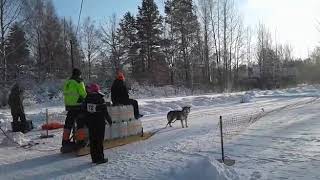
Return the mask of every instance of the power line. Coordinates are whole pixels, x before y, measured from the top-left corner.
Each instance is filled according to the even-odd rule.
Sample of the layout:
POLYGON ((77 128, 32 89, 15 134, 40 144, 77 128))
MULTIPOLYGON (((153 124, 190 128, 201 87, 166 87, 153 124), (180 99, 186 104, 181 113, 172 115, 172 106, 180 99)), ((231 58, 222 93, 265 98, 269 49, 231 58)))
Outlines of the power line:
POLYGON ((81 1, 81 5, 79 14, 77 26, 76 31, 76 37, 77 35, 80 22, 80 20, 82 12, 83 4, 83 0, 81 1))

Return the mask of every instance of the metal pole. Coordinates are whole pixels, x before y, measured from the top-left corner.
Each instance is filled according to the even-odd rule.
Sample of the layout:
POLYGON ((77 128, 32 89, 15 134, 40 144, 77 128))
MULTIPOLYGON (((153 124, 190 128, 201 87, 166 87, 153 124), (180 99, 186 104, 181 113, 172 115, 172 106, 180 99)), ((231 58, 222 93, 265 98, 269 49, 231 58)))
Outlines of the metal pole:
MULTIPOLYGON (((48 127, 48 118, 49 118, 48 115, 49 117, 48 113, 48 109, 46 109, 46 123, 48 127)), ((48 138, 48 128, 47 127, 46 133, 48 138)))
POLYGON ((70 47, 71 54, 70 52, 71 58, 71 66, 73 70, 74 67, 74 61, 73 48, 73 42, 74 41, 70 40, 70 45, 71 49, 70 47))
POLYGON ((224 162, 224 151, 223 136, 223 132, 222 127, 223 129, 222 120, 222 116, 220 116, 220 130, 221 142, 221 146, 222 158, 222 162, 224 162))

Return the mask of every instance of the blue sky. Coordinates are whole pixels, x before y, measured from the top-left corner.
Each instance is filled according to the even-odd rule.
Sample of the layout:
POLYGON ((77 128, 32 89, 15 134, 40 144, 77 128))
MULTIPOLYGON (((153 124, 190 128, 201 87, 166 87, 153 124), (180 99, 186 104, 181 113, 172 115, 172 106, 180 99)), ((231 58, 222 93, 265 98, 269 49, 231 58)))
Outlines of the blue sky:
MULTIPOLYGON (((320 5, 320 0, 234 0, 240 4, 240 11, 243 16, 245 24, 251 26, 255 30, 259 22, 264 23, 270 31, 278 43, 287 43, 292 45, 294 54, 296 56, 305 58, 320 41, 320 33, 317 29, 317 25, 320 30, 320 25, 316 23, 320 20, 320 13, 319 9, 320 5)), ((142 0, 84 0, 82 16, 82 19, 89 16, 100 24, 102 24, 107 21, 110 16, 115 12, 119 19, 125 12, 129 11, 133 13, 137 13, 137 8, 141 3, 142 0)), ((77 22, 81 1, 82 0, 53 0, 54 3, 59 16, 73 19, 75 23, 77 22)), ((164 0, 155 0, 160 8, 160 11, 163 11, 163 4, 164 0)))
MULTIPOLYGON (((98 22, 108 21, 106 20, 114 13, 116 13, 117 17, 121 17, 125 12, 129 11, 133 13, 137 13, 137 7, 141 4, 141 0, 84 0, 83 4, 82 17, 83 18, 89 16, 93 19, 94 19, 98 22)), ((74 21, 77 21, 79 13, 81 2, 81 0, 53 0, 54 3, 57 11, 60 16, 64 16, 67 18, 71 17, 74 21)))

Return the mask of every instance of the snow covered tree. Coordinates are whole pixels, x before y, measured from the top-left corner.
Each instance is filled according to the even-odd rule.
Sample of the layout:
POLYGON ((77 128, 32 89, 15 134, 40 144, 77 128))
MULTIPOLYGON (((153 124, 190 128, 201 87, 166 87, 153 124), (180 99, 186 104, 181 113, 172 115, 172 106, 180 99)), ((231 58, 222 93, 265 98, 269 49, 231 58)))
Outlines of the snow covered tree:
POLYGON ((2 77, 5 82, 7 79, 7 57, 6 50, 5 46, 6 36, 11 26, 18 18, 20 14, 21 10, 21 2, 23 1, 17 0, 0 0, 0 55, 1 61, 2 77))

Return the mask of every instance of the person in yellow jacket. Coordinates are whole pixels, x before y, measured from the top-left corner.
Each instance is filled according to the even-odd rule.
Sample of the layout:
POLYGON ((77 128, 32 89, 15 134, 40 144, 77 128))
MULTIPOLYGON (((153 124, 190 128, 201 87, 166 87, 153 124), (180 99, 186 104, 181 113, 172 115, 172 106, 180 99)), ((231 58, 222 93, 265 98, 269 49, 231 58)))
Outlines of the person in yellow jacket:
POLYGON ((83 128, 85 123, 83 118, 84 114, 81 107, 82 103, 87 95, 84 83, 81 77, 81 71, 77 68, 73 69, 71 78, 67 80, 64 84, 63 90, 65 107, 66 107, 67 115, 65 122, 62 140, 62 147, 66 146, 71 143, 70 142, 70 134, 75 122, 77 123, 77 128, 75 136, 76 142, 80 142, 84 141, 85 137, 85 132, 83 128))

